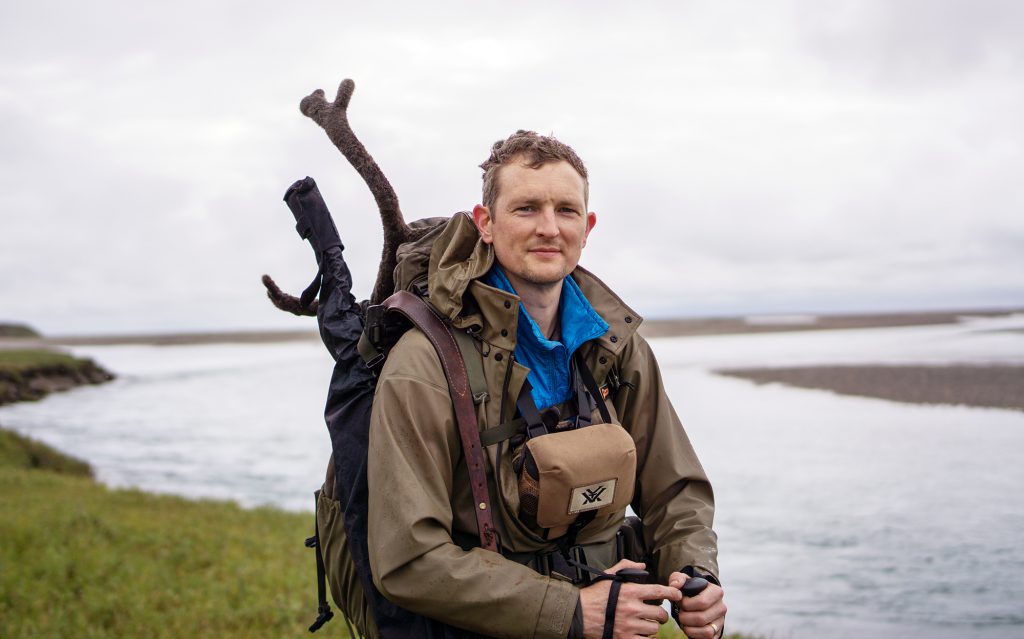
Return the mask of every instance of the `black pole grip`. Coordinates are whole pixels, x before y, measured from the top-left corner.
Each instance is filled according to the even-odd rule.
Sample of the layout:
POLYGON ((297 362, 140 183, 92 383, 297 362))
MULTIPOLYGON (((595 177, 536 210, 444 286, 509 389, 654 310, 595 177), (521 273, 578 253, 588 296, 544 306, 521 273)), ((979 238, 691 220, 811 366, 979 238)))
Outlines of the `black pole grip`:
POLYGON ((693 597, 698 595, 705 590, 709 583, 706 579, 698 577, 687 579, 681 590, 684 597, 693 597))
MULTIPOLYGON (((689 597, 697 596, 706 589, 709 583, 706 579, 698 577, 692 577, 687 580, 681 589, 684 598, 689 597)), ((678 621, 679 615, 681 611, 681 603, 672 602, 670 607, 673 620, 678 621)))

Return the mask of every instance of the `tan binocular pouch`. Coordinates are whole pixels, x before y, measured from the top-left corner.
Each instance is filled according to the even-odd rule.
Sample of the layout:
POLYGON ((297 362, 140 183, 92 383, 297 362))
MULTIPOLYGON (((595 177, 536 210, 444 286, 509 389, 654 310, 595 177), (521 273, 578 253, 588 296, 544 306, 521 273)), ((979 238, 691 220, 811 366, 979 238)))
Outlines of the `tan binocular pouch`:
POLYGON ((602 423, 531 438, 524 445, 522 471, 519 478, 520 514, 522 519, 548 530, 547 539, 562 536, 581 514, 596 510, 595 515, 605 515, 625 508, 633 498, 636 473, 636 450, 632 438, 621 426, 611 423, 602 423))

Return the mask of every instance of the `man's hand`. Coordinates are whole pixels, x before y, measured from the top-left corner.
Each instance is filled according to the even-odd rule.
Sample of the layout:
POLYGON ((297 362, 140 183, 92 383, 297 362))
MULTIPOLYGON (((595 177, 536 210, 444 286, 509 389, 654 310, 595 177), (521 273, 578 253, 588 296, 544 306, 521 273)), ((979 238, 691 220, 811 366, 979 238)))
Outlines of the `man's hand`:
MULTIPOLYGON (((655 584, 638 584, 626 583, 621 586, 617 603, 613 637, 617 639, 644 639, 658 632, 660 624, 668 620, 669 615, 662 607, 645 604, 644 600, 654 600, 665 599, 678 602, 683 598, 679 589, 655 584)), ((580 602, 583 613, 583 629, 585 639, 600 639, 603 635, 606 609, 611 582, 602 581, 580 590, 580 602)), ((606 571, 610 573, 626 568, 645 569, 645 564, 623 559, 606 571)))
MULTIPOLYGON (((680 611, 677 621, 689 639, 716 639, 721 635, 727 610, 723 599, 724 593, 722 588, 714 584, 708 584, 704 591, 693 597, 683 598, 680 604, 680 611)), ((669 576, 669 585, 678 590, 689 578, 685 573, 675 572, 669 576)))

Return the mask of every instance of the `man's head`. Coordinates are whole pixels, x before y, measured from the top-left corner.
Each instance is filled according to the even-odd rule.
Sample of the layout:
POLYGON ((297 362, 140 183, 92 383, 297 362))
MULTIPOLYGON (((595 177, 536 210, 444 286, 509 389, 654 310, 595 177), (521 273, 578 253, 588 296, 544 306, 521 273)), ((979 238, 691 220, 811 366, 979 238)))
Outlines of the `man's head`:
POLYGON ((497 259, 520 296, 533 292, 559 292, 562 280, 577 266, 588 235, 596 222, 596 214, 587 211, 588 190, 586 169, 574 150, 556 140, 525 131, 519 131, 508 139, 494 144, 490 158, 480 167, 484 169, 484 204, 474 207, 473 217, 483 242, 492 245, 497 259))

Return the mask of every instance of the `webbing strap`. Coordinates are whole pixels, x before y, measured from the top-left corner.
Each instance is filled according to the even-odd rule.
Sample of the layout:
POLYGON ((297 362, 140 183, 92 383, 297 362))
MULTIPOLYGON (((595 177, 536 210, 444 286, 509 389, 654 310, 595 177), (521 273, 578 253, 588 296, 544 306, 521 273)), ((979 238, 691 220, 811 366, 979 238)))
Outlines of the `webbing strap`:
MULTIPOLYGON (((314 536, 306 540, 305 545, 315 549, 317 576, 318 616, 308 629, 310 633, 315 632, 334 616, 327 599, 326 590, 326 574, 324 561, 319 538, 319 528, 318 521, 315 517, 314 536)), ((318 503, 320 491, 315 491, 314 496, 318 503)))
POLYGON ((456 330, 452 332, 466 366, 470 388, 473 398, 474 404, 479 405, 488 399, 486 380, 484 374, 481 355, 476 346, 475 341, 469 334, 463 331, 456 330))
POLYGON ((613 423, 603 396, 591 372, 577 350, 576 356, 577 364, 577 368, 589 393, 596 404, 601 416, 605 423, 613 423))
POLYGON ((510 439, 521 432, 525 426, 526 420, 520 417, 490 429, 483 430, 480 434, 481 444, 485 447, 510 439))
POLYGON ((516 402, 519 411, 527 426, 527 432, 529 433, 530 427, 544 427, 545 432, 547 431, 539 411, 531 396, 532 386, 527 378, 523 383, 519 396, 516 402))
POLYGON ((373 344, 365 331, 360 333, 360 336, 357 342, 357 349, 364 362, 368 367, 373 368, 381 361, 381 354, 373 344))
POLYGON ((469 473, 481 547, 499 553, 496 530, 494 526, 487 483, 483 451, 480 441, 479 428, 466 365, 452 332, 425 301, 408 291, 398 291, 382 303, 387 312, 398 312, 420 329, 435 348, 447 380, 469 473))
POLYGON ((622 581, 613 579, 610 588, 605 613, 605 620, 602 639, 613 639, 613 634, 618 600, 622 583, 622 581))

